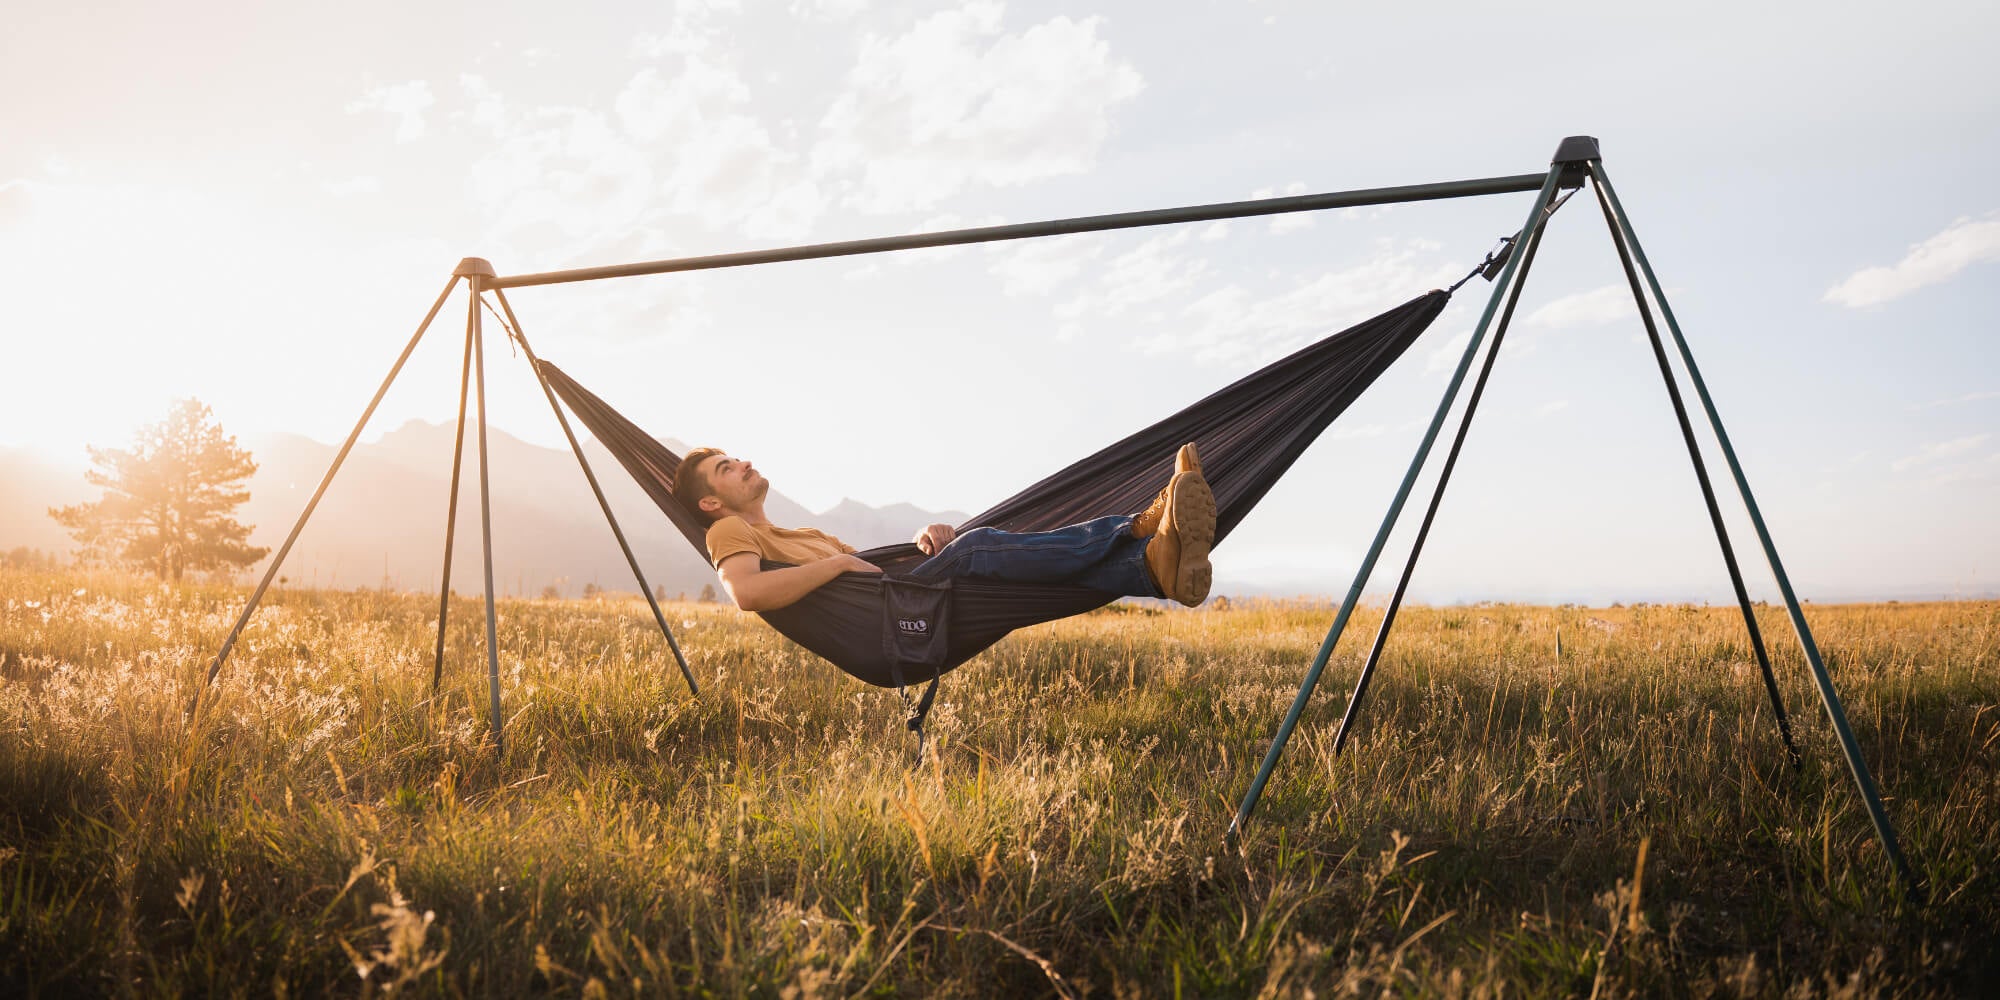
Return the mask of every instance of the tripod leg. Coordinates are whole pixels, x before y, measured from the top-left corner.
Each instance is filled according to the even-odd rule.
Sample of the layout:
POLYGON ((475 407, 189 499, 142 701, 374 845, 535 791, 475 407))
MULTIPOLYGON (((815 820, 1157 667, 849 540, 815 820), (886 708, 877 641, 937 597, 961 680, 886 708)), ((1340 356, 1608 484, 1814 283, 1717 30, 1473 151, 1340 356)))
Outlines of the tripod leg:
POLYGON ((1878 795, 1872 777, 1864 761, 1793 588, 1718 413, 1662 289, 1599 160, 1589 160, 1588 170, 1608 201, 1623 241, 1629 246, 1664 321, 1716 437, 1783 596, 1790 617, 1824 707, 1838 737, 1842 752, 1877 834, 1912 899, 1922 902, 1924 893, 1901 850, 1895 830, 1878 795))
POLYGON ((688 665, 664 618, 663 613, 613 512, 548 381, 541 372, 539 361, 527 343, 522 328, 502 290, 496 290, 495 294, 516 337, 545 394, 622 551, 685 679, 691 693, 698 696, 699 690, 688 665))
POLYGON ((1795 771, 1802 770, 1802 762, 1754 611, 1719 508, 1718 502, 1658 329, 1649 307, 1629 250, 1625 244, 1603 187, 1594 188, 1649 338, 1699 484, 1750 639, 1790 763, 1795 771))
POLYGON ((493 573, 490 489, 490 466, 487 429, 487 397, 483 358, 483 336, 480 320, 482 276, 474 275, 468 279, 470 286, 468 321, 468 334, 474 345, 475 380, 477 392, 477 439, 480 462, 479 486, 480 490, 486 643, 488 659, 491 727, 497 754, 504 754, 503 718, 501 713, 500 682, 497 646, 497 627, 493 573))
POLYGON ((1537 228, 1526 245, 1519 272, 1514 279, 1485 359, 1468 398, 1465 410, 1404 568, 1342 717, 1334 742, 1335 754, 1341 751, 1358 716, 1373 674, 1379 663, 1393 625, 1454 469, 1530 270, 1544 229, 1537 228))
MULTIPOLYGON (((1410 493, 1499 306, 1504 290, 1510 286, 1518 263, 1518 256, 1511 256, 1439 404, 1435 414, 1368 552, 1364 557, 1341 608, 1301 686, 1227 832, 1226 839, 1233 839, 1252 813, 1360 597, 1363 588, 1410 493)), ((1534 238, 1545 218, 1544 210, 1558 186, 1563 169, 1559 166, 1551 168, 1522 231, 1523 238, 1534 238)))
POLYGON ((286 539, 272 559, 263 577, 224 642, 206 674, 202 690, 197 692, 189 707, 191 713, 225 663, 234 645, 328 487, 382 399, 458 282, 460 276, 454 275, 429 310, 363 412, 286 539))
POLYGON ((461 391, 457 415, 451 478, 449 488, 448 508, 441 585, 440 606, 432 685, 434 695, 440 687, 445 647, 456 517, 462 465, 465 423, 474 341, 468 336, 465 344, 461 374, 461 391))

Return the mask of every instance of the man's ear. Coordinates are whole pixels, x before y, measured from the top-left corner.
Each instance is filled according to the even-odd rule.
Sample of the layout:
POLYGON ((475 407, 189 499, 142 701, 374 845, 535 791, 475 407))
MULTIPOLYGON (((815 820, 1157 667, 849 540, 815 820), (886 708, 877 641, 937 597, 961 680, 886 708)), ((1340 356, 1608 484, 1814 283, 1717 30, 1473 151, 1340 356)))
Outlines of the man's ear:
POLYGON ((704 512, 712 514, 718 512, 722 507, 720 499, 712 494, 701 498, 697 503, 697 507, 704 512))

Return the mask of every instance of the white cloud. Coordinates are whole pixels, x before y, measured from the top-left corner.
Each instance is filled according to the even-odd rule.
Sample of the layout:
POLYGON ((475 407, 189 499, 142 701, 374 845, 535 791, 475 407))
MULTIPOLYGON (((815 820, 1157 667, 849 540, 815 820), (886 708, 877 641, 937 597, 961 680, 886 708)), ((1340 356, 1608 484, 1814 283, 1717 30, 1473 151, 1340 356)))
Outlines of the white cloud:
POLYGON ((1951 464, 1931 470, 1921 484, 1926 487, 1934 488, 1983 482, 1991 482, 2000 477, 2000 452, 1991 452, 1979 458, 1951 464))
POLYGON ((1305 213, 1288 213, 1273 217, 1268 230, 1275 235, 1279 235, 1311 228, 1316 223, 1312 215, 1305 213))
MULTIPOLYGON (((774 242, 802 238, 840 199, 870 210, 929 207, 969 186, 1015 184, 1088 168, 1109 132, 1108 110, 1138 92, 1137 71, 1112 56, 1095 19, 1056 18, 1009 33, 998 3, 972 3, 921 19, 902 35, 864 40, 841 89, 822 98, 822 112, 759 100, 735 45, 737 21, 716 16, 737 6, 712 0, 683 0, 671 6, 667 28, 632 41, 637 67, 611 99, 585 104, 519 105, 482 76, 464 73, 446 93, 435 95, 425 80, 377 88, 348 105, 351 113, 379 111, 395 117, 399 142, 422 137, 432 112, 449 112, 433 121, 477 135, 479 154, 468 169, 468 192, 493 229, 485 243, 500 254, 518 248, 541 267, 602 260, 643 245, 672 252, 701 240, 704 231, 774 242)), ((848 13, 849 4, 819 5, 828 16, 848 13)), ((1014 287, 1032 287, 1035 280, 1021 275, 1014 287)))
MULTIPOLYGON (((1279 235, 1310 228, 1316 223, 1316 213, 1306 212, 1291 212, 1272 216, 1269 225, 1269 232, 1279 235)), ((1305 194, 1308 190, 1304 183, 1295 181, 1287 185, 1282 192, 1284 196, 1296 196, 1305 194)), ((1279 196, 1276 191, 1269 189, 1259 190, 1255 197, 1259 199, 1269 198, 1279 196)))
POLYGON ((783 240, 806 232, 828 205, 819 182, 805 173, 801 157, 781 146, 750 108, 751 91, 728 56, 702 47, 685 47, 635 71, 606 109, 559 106, 516 111, 480 77, 460 79, 468 120, 491 133, 486 153, 470 167, 471 190, 491 219, 502 220, 504 234, 521 234, 547 248, 553 234, 604 260, 611 242, 639 243, 672 250, 663 233, 685 231, 689 221, 734 235, 783 240))
POLYGON ((1089 303, 1098 314, 1116 316, 1167 297, 1189 287, 1208 270, 1208 263, 1204 258, 1186 256, 1173 252, 1189 242, 1193 232, 1183 227, 1170 233, 1153 236, 1135 248, 1112 259, 1096 284, 1104 290, 1089 303))
POLYGON ((1822 300, 1856 309, 1885 303, 1925 287, 1947 281, 1973 264, 2000 259, 2000 212, 1993 212, 1976 221, 1969 216, 1959 218, 1943 231, 1911 247, 1906 255, 1894 265, 1865 268, 1847 277, 1826 292, 1822 300))
POLYGON ((614 105, 625 138, 646 149, 653 162, 663 165, 656 195, 667 196, 674 211, 695 216, 712 226, 733 228, 757 236, 783 238, 805 231, 826 206, 817 181, 794 170, 800 157, 775 143, 768 128, 747 110, 751 92, 732 64, 703 54, 689 54, 670 77, 651 67, 643 69, 626 85, 614 105))
POLYGON ((756 202, 743 217, 743 232, 781 239, 796 238, 810 231, 814 222, 821 217, 828 204, 825 192, 819 183, 809 177, 781 182, 774 178, 767 194, 756 202))
POLYGON ((1915 453, 1892 462, 1890 468, 1898 473, 1963 456, 1976 449, 1989 438, 1990 434, 1982 433, 1924 445, 1915 453))
POLYGON ((660 33, 643 33, 634 38, 632 45, 632 53, 644 59, 660 59, 676 56, 683 56, 701 51, 709 47, 711 40, 706 34, 692 31, 678 30, 660 33))
POLYGON ((675 0, 663 6, 670 7, 670 25, 665 31, 641 33, 633 39, 633 52, 646 60, 694 54, 708 50, 724 33, 724 28, 716 23, 717 15, 741 12, 741 5, 733 0, 675 0))
POLYGON ((1562 411, 1570 405, 1568 400, 1562 399, 1546 401, 1536 409, 1536 416, 1541 417, 1546 417, 1562 411))
POLYGON ((1388 431, 1388 426, 1380 423, 1357 424, 1351 425, 1337 421, 1324 435, 1332 440, 1349 440, 1379 437, 1388 431))
POLYGON ((1088 170, 1110 130, 1109 110, 1139 94, 1143 81, 1132 65, 1114 57, 1096 33, 1100 19, 1059 16, 1015 34, 1002 34, 1002 4, 972 1, 957 9, 930 15, 896 38, 866 37, 846 86, 821 120, 822 136, 811 157, 816 173, 848 177, 846 202, 865 211, 886 212, 927 208, 975 184, 1005 186, 1088 170))
MULTIPOLYGON (((1014 31, 998 3, 971 3, 917 20, 902 34, 864 38, 851 64, 814 105, 775 101, 745 70, 743 19, 728 2, 681 0, 671 6, 665 28, 633 39, 631 74, 609 99, 536 104, 502 92, 488 77, 468 73, 436 95, 425 80, 378 88, 350 104, 348 111, 391 114, 401 142, 425 135, 427 122, 476 142, 466 190, 489 230, 480 239, 490 252, 535 270, 607 261, 665 257, 726 241, 789 242, 804 238, 837 203, 873 210, 928 208, 970 187, 1018 184, 1089 168, 1110 132, 1110 110, 1139 92, 1138 72, 1110 52, 1097 20, 1056 17, 1014 31)), ((1080 249, 1000 258, 992 265, 1013 294, 1049 294, 1100 251, 1080 249)), ((676 282, 672 292, 606 298, 606 309, 658 315, 669 295, 681 328, 703 316, 698 282, 676 282)), ((1145 259, 1126 260, 1115 308, 1132 308, 1186 272, 1152 275, 1145 259)), ((350 195, 367 189, 359 179, 328 187, 350 195)), ((828 17, 846 16, 849 4, 818 4, 828 17)), ((951 228, 967 224, 953 219, 919 228, 951 228)))
POLYGON ((1983 391, 1963 394, 1958 396, 1942 398, 1918 404, 1910 404, 1909 409, 1916 410, 1942 407, 1996 399, 2000 399, 2000 391, 1983 391))
POLYGON ((380 176, 370 175, 358 175, 344 180, 327 182, 322 185, 323 190, 336 197, 344 197, 379 193, 382 189, 382 182, 380 176))
POLYGON ((1450 370, 1454 368, 1461 360, 1466 347, 1470 343, 1472 331, 1468 329, 1456 334, 1444 343, 1433 349, 1427 354, 1425 370, 1427 374, 1450 370))
POLYGON ((1981 450, 1992 435, 1982 433, 1924 445, 1917 452, 1891 463, 1892 471, 1907 476, 1904 485, 1927 489, 1933 489, 1992 480, 2000 475, 2000 451, 1981 450))
POLYGON ((350 115, 378 110, 397 119, 396 140, 400 143, 412 142, 422 137, 426 131, 424 112, 435 103, 428 80, 413 80, 402 83, 377 87, 347 105, 345 109, 350 115))
POLYGON ((461 92, 471 110, 454 112, 453 118, 461 117, 490 134, 498 134, 504 129, 507 120, 505 100, 482 76, 471 74, 461 74, 458 81, 461 92))
POLYGON ((694 131, 716 120, 727 120, 726 109, 743 104, 748 98, 748 88, 731 67, 717 63, 699 53, 685 56, 670 74, 663 74, 658 66, 643 67, 627 83, 612 103, 619 123, 629 137, 645 144, 669 137, 684 138, 700 133, 694 131))
POLYGON ((793 15, 806 19, 832 21, 853 18, 868 7, 868 0, 793 0, 789 10, 793 15))
POLYGON ((1089 288, 1055 308, 1061 337, 1074 337, 1087 324, 1124 316, 1172 297, 1184 295, 1208 271, 1208 260, 1177 252, 1195 236, 1191 230, 1184 227, 1151 237, 1132 250, 1119 254, 1097 273, 1089 288))
MULTIPOLYGON (((479 75, 460 76, 451 119, 478 134, 479 157, 469 167, 469 192, 492 229, 484 241, 497 254, 521 258, 534 269, 667 257, 714 244, 709 235, 784 242, 808 231, 830 202, 799 151, 780 141, 756 108, 756 96, 728 44, 728 25, 713 15, 734 5, 684 0, 673 7, 668 29, 633 40, 637 64, 610 99, 578 104, 519 105, 479 75)), ((685 339, 713 323, 704 280, 692 278, 670 283, 621 283, 555 314, 555 322, 574 327, 685 339)))
POLYGON ((1213 256, 1221 230, 1206 226, 1159 233, 1101 263, 1100 244, 1027 244, 995 260, 991 269, 1011 295, 1034 296, 1069 286, 1077 289, 1053 307, 1058 337, 1068 341, 1086 330, 1117 330, 1145 354, 1179 354, 1199 364, 1230 364, 1268 360, 1403 302, 1424 288, 1443 288, 1455 266, 1438 258, 1439 245, 1427 240, 1378 240, 1371 255, 1356 264, 1292 280, 1289 287, 1271 291, 1239 275, 1229 256, 1213 256), (1090 268, 1089 282, 1071 283, 1086 268, 1090 268))
POLYGON ((1607 285, 1590 291, 1563 296, 1538 308, 1526 317, 1523 325, 1553 329, 1563 329, 1599 325, 1636 316, 1635 307, 1628 285, 1607 285))
MULTIPOLYGON (((1171 292, 1195 297, 1174 307, 1175 330, 1139 339, 1136 346, 1149 352, 1185 352, 1202 363, 1267 360, 1407 300, 1414 290, 1437 285, 1449 269, 1433 260, 1438 245, 1423 241, 1380 242, 1371 258, 1355 266, 1323 273, 1275 295, 1257 293, 1235 282, 1203 293, 1193 290, 1210 267, 1205 259, 1175 260, 1168 258, 1149 262, 1150 272, 1163 283, 1150 300, 1162 300, 1171 292)), ((1114 316, 1121 310, 1107 307, 1099 315, 1114 316)))
POLYGON ((619 132, 617 124, 601 112, 575 108, 542 108, 528 111, 503 123, 496 142, 469 168, 469 189, 504 237, 526 233, 539 246, 549 246, 556 237, 593 239, 599 243, 628 234, 660 211, 651 158, 619 132))
POLYGON ((1004 293, 1015 296, 1040 296, 1049 294, 1079 274, 1085 266, 1098 259, 1102 251, 1101 244, 1087 239, 1057 237, 1022 241, 1015 244, 996 244, 989 249, 992 259, 988 272, 1000 279, 1004 293))

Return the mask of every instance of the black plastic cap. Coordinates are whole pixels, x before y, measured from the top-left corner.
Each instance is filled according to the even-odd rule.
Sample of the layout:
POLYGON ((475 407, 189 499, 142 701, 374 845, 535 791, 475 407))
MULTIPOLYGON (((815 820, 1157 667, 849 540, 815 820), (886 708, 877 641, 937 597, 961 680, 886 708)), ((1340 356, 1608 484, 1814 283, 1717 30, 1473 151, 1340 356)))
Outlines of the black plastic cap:
POLYGON ((1552 160, 1552 165, 1561 168, 1558 184, 1561 189, 1577 188, 1582 185, 1587 175, 1587 161, 1600 159, 1598 140, 1590 136, 1569 136, 1562 141, 1552 160))
POLYGON ((1551 161, 1552 165, 1571 164, 1601 158, 1598 139, 1591 136, 1569 136, 1562 141, 1551 161))
POLYGON ((462 259, 452 273, 457 277, 478 277, 491 278, 497 276, 493 266, 485 258, 471 257, 462 259))

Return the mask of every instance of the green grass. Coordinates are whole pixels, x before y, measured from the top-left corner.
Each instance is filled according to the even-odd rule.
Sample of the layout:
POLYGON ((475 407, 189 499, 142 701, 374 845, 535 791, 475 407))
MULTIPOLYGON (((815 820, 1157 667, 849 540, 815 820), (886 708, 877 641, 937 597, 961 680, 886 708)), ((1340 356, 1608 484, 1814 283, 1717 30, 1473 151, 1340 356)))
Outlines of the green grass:
POLYGON ((1020 633, 946 678, 930 726, 939 752, 914 769, 896 694, 860 685, 733 609, 684 603, 666 609, 707 693, 691 700, 642 602, 504 602, 500 610, 505 752, 492 747, 478 602, 454 602, 444 690, 429 691, 435 597, 288 590, 267 598, 196 720, 183 714, 244 594, 123 578, 0 574, 0 994, 762 995, 767 996, 1970 995, 2000 987, 2000 604, 1813 606, 1809 616, 1930 904, 1905 901, 1860 806, 1780 608, 1761 611, 1806 763, 1790 771, 1735 608, 1407 608, 1355 739, 1336 757, 1330 737, 1377 616, 1360 612, 1242 843, 1225 849, 1222 833, 1333 614, 1325 607, 1258 603, 1163 613, 1119 608, 1020 633))

